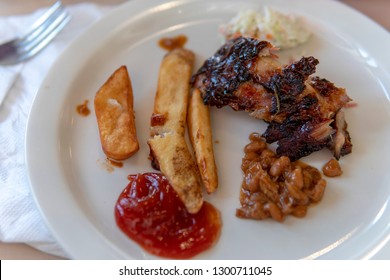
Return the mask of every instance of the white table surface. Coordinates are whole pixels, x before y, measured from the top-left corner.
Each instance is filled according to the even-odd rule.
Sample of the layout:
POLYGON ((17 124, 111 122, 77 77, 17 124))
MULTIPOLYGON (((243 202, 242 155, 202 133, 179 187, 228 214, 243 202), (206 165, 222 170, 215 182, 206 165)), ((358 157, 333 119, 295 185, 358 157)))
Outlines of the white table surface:
MULTIPOLYGON (((341 1, 360 11, 390 31, 390 0, 343 0, 341 1)), ((42 260, 59 259, 58 257, 46 254, 36 250, 25 244, 13 244, 0 242, 0 259, 4 260, 7 259, 38 259, 42 260)), ((32 0, 28 1, 22 0, 0 0, 0 16, 21 14, 34 12, 32 11, 43 6, 47 6, 53 3, 53 0, 32 0)), ((377 254, 375 258, 380 259, 390 258, 390 245, 384 250, 377 254)), ((92 1, 88 1, 103 4, 117 4, 125 2, 127 0, 96 0, 92 1)), ((62 2, 66 5, 82 2, 88 2, 87 0, 63 0, 62 2)))

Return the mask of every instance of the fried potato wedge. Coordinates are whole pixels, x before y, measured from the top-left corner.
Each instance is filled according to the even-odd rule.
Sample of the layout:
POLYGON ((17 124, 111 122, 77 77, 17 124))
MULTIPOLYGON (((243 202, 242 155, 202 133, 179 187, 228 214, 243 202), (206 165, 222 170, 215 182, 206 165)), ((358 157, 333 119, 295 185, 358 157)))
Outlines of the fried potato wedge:
POLYGON ((197 213, 203 205, 203 198, 198 170, 190 152, 184 137, 176 133, 168 134, 152 137, 148 142, 150 148, 153 153, 155 159, 158 163, 161 172, 165 175, 172 186, 187 209, 191 213, 197 213))
POLYGON ((198 89, 194 89, 190 97, 187 120, 188 123, 189 137, 191 141, 195 156, 197 165, 205 188, 209 194, 215 191, 218 186, 218 179, 217 168, 215 162, 214 151, 213 147, 212 134, 209 109, 203 102, 200 91, 198 89))
POLYGON ((155 98, 154 109, 153 114, 151 119, 152 135, 156 135, 161 134, 167 131, 174 132, 184 136, 185 133, 186 119, 190 88, 189 81, 191 77, 195 58, 193 52, 185 49, 179 48, 168 53, 164 58, 160 66, 157 90, 155 98))
POLYGON ((160 66, 159 76, 153 112, 151 119, 151 135, 148 141, 152 163, 156 167, 158 167, 168 180, 190 213, 197 213, 200 209, 203 203, 202 186, 198 170, 195 162, 185 140, 185 132, 187 120, 187 112, 190 87, 189 83, 192 73, 194 62, 194 55, 191 51, 179 48, 172 51, 165 55, 160 66))
POLYGON ((139 150, 139 143, 137 138, 135 120, 135 116, 133 108, 133 92, 130 78, 126 66, 121 66, 114 72, 96 93, 94 101, 94 105, 100 137, 102 149, 108 158, 116 160, 123 160, 128 158, 139 150))

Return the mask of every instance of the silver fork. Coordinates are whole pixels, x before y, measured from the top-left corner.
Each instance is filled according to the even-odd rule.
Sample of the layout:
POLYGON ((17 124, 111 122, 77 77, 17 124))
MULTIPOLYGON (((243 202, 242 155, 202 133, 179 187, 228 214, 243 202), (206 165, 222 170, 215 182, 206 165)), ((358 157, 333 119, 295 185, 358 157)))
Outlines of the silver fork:
POLYGON ((0 45, 0 65, 10 65, 19 63, 32 57, 44 48, 63 28, 70 20, 70 15, 65 9, 60 1, 56 1, 32 26, 30 30, 24 35, 7 42, 0 45))

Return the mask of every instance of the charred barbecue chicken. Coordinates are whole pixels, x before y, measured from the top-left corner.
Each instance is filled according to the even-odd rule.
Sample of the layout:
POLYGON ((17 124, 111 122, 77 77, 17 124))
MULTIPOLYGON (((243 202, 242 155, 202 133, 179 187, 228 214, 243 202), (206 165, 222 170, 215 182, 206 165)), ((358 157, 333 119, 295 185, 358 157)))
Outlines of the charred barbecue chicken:
POLYGON ((283 65, 278 61, 275 48, 268 42, 245 37, 238 37, 227 42, 211 57, 207 59, 191 80, 192 86, 200 90, 205 104, 218 107, 229 106, 233 109, 247 111, 251 116, 266 121, 269 125, 263 135, 268 143, 277 142, 277 154, 288 156, 293 161, 324 148, 331 150, 337 159, 352 152, 351 138, 347 130, 347 124, 344 117, 343 107, 351 100, 346 93, 345 89, 336 87, 333 83, 327 80, 313 75, 319 62, 315 57, 305 57, 289 65, 283 65))

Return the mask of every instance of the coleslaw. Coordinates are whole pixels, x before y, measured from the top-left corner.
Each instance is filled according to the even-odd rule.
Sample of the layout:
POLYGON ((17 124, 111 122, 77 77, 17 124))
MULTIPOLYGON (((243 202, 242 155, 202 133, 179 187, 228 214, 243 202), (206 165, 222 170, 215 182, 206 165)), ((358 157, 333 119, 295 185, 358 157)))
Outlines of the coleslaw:
POLYGON ((272 43, 276 47, 283 49, 291 48, 302 44, 308 41, 312 33, 307 28, 302 18, 291 14, 286 15, 269 7, 264 7, 264 13, 251 10, 246 10, 240 12, 226 24, 221 26, 219 32, 225 41, 235 37, 242 36, 255 38, 261 40, 266 40, 272 43))

